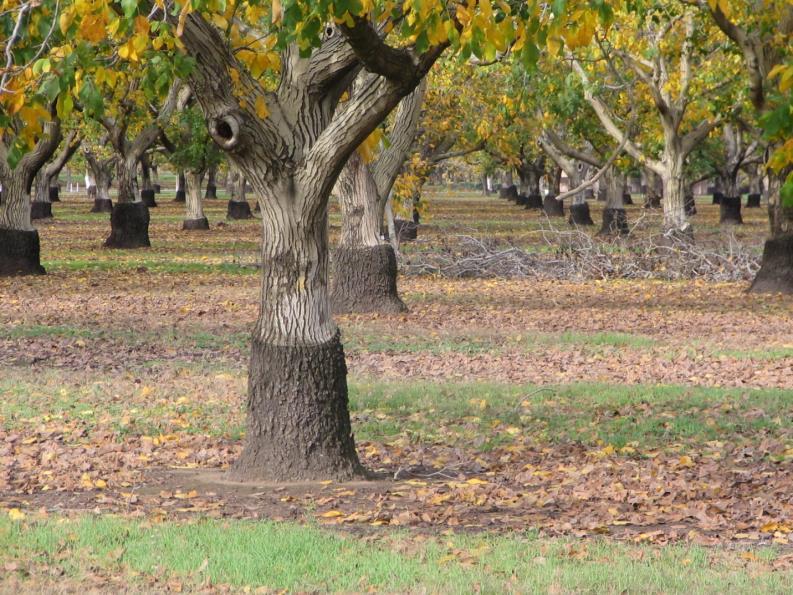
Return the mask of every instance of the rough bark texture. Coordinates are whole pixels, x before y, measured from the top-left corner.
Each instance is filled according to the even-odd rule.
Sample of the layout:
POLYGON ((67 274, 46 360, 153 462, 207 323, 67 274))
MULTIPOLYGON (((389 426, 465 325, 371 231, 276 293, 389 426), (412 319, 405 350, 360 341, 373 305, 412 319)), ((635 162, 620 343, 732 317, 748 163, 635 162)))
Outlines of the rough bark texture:
POLYGON ((750 288, 751 293, 774 293, 779 292, 787 294, 793 294, 793 234, 787 234, 768 239, 765 243, 761 267, 750 288))
POLYGON ((725 196, 719 191, 714 191, 712 194, 712 204, 715 205, 720 205, 723 197, 725 196))
POLYGON ((633 205, 634 203, 631 193, 625 192, 623 195, 623 204, 626 205, 633 205))
POLYGON ((530 210, 534 209, 538 210, 543 209, 543 201, 542 197, 538 194, 533 194, 526 197, 526 201, 525 208, 530 210))
POLYGON ((419 225, 410 220, 396 219, 394 220, 397 235, 400 242, 415 240, 417 239, 419 225))
POLYGON ((339 480, 348 480, 365 475, 356 453, 348 409, 345 358, 338 331, 330 340, 320 345, 276 346, 253 337, 247 409, 248 421, 244 449, 230 473, 234 479, 248 481, 260 479, 279 480, 317 480, 333 477, 339 480))
POLYGON ((743 222, 741 214, 741 196, 731 197, 725 196, 721 198, 720 207, 720 224, 742 224, 743 222))
POLYGON ((589 204, 585 202, 578 204, 574 204, 570 206, 570 214, 568 222, 573 225, 594 225, 590 212, 589 204))
POLYGON ((177 184, 176 186, 174 202, 178 202, 180 203, 186 201, 186 182, 184 173, 180 171, 177 176, 177 184))
POLYGON ((60 202, 59 191, 59 186, 49 186, 48 190, 49 200, 52 202, 60 202))
POLYGON ((9 276, 39 274, 45 274, 45 270, 40 263, 40 247, 38 231, 32 230, 0 229, 0 277, 9 276))
POLYGON ((150 242, 148 234, 148 229, 150 217, 147 206, 141 202, 117 203, 113 208, 111 215, 111 233, 103 245, 109 248, 119 248, 128 249, 146 247, 150 247, 150 242))
POLYGON ((202 172, 190 171, 185 172, 186 194, 186 205, 185 224, 182 229, 209 229, 207 220, 204 214, 203 208, 203 204, 201 196, 202 172), (200 227, 205 224, 207 227, 200 227))
POLYGON ((502 186, 499 190, 499 197, 502 198, 514 201, 517 201, 518 195, 518 188, 514 185, 507 186, 502 186))
POLYGON ((92 213, 112 213, 113 209, 113 204, 111 198, 102 198, 96 197, 93 202, 92 207, 90 211, 92 213))
POLYGON ((564 217, 564 208, 563 201, 558 200, 554 197, 549 195, 544 198, 543 204, 543 209, 546 215, 550 217, 553 216, 564 217))
POLYGON ((370 312, 391 313, 403 312, 408 310, 397 293, 397 264, 395 255, 391 246, 387 244, 354 248, 341 247, 335 251, 333 262, 333 282, 330 299, 333 313, 366 313, 370 312))
POLYGON ((217 199, 217 190, 216 179, 217 167, 210 167, 207 173, 207 183, 205 197, 203 198, 210 199, 217 199))
POLYGON ((605 208, 603 211, 602 224, 599 235, 627 235, 629 232, 627 217, 625 209, 619 208, 605 208))
POLYGON ((143 189, 140 191, 141 201, 149 208, 158 207, 155 198, 155 192, 153 188, 148 189, 143 189))
POLYGON ((697 214, 695 199, 693 192, 689 191, 686 191, 685 198, 685 211, 687 216, 692 216, 697 214))
POLYGON ((32 220, 44 219, 53 217, 52 208, 51 202, 32 201, 30 215, 32 220))
POLYGON ((210 229, 208 221, 206 217, 195 219, 186 219, 183 221, 182 230, 208 230, 210 229))
POLYGON ((227 210, 227 219, 236 220, 249 219, 253 217, 253 215, 249 204, 247 201, 241 202, 229 200, 227 210))
POLYGON ((759 208, 761 205, 761 194, 753 193, 748 195, 747 199, 746 208, 759 208))
POLYGON ((328 287, 328 200, 347 159, 427 73, 447 44, 439 44, 421 55, 411 48, 390 48, 371 24, 359 18, 326 27, 322 45, 305 58, 294 43, 282 51, 280 81, 274 90, 265 89, 234 56, 222 32, 195 11, 185 18, 182 42, 197 64, 190 74, 190 85, 208 123, 210 134, 254 188, 262 209, 262 268, 261 307, 254 334, 249 385, 248 429, 244 451, 233 472, 238 479, 346 479, 363 474, 355 452, 347 406, 346 370, 338 330, 331 317, 328 287), (365 65, 368 71, 364 92, 339 103, 342 95, 365 65), (235 95, 230 73, 236 71, 247 94, 244 104, 235 95), (264 100, 271 114, 263 120, 253 107, 264 100))

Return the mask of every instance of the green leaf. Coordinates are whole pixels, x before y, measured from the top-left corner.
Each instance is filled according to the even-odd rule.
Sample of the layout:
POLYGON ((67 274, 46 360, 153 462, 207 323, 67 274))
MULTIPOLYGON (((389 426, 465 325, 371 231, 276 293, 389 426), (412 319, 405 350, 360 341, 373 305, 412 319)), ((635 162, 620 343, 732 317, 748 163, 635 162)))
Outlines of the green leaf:
POLYGON ((124 12, 126 18, 132 18, 136 13, 138 8, 138 4, 137 0, 121 0, 121 5, 124 12))

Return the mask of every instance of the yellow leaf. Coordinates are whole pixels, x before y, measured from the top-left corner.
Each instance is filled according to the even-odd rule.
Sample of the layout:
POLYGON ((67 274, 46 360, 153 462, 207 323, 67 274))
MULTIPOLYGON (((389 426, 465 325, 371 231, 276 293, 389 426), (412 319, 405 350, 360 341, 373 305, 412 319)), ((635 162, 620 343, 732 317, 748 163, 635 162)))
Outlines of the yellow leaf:
POLYGON ((678 462, 679 466, 686 467, 693 467, 694 463, 690 456, 686 455, 684 455, 680 457, 678 462))
POLYGON ((62 34, 65 34, 74 20, 74 11, 71 7, 62 13, 59 19, 59 26, 62 34))
POLYGON ((256 100, 255 107, 256 112, 258 117, 263 120, 267 118, 269 114, 269 111, 265 100, 263 96, 259 95, 256 100))
POLYGON ((272 23, 278 23, 281 21, 283 14, 282 6, 280 0, 272 0, 272 23))
POLYGON ((470 485, 483 485, 488 483, 487 481, 477 478, 472 478, 466 481, 466 483, 470 485))
POLYGON ((106 481, 101 479, 98 479, 94 481, 94 486, 100 489, 103 489, 107 487, 107 485, 106 481))
POLYGON ((9 518, 13 521, 19 521, 24 520, 26 516, 24 512, 23 512, 18 508, 12 508, 8 510, 8 514, 9 518))
POLYGON ((336 518, 342 516, 344 516, 342 512, 337 510, 331 510, 321 514, 320 516, 324 518, 336 518))

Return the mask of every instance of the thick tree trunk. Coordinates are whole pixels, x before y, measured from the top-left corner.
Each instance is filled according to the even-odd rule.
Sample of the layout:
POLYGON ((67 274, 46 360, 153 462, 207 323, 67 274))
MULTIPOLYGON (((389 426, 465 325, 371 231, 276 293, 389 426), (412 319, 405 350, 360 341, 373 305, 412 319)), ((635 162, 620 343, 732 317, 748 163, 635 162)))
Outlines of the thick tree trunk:
POLYGON ((135 200, 135 175, 136 163, 130 163, 126 160, 119 160, 117 171, 118 193, 117 202, 114 206, 111 215, 111 233, 104 243, 104 247, 111 248, 131 249, 151 246, 148 232, 150 217, 148 209, 145 203, 135 200))
POLYGON ((644 207, 653 209, 661 207, 663 194, 663 183, 660 176, 648 169, 645 169, 645 200, 644 207))
POLYGON ((158 207, 155 198, 155 191, 151 177, 150 165, 148 156, 144 153, 140 160, 141 178, 140 199, 149 208, 158 207))
POLYGON ((265 478, 276 480, 350 479, 363 474, 355 449, 348 410, 345 361, 338 330, 332 319, 327 283, 328 255, 327 206, 307 213, 300 210, 308 201, 296 193, 300 186, 293 180, 280 180, 272 186, 265 181, 264 171, 251 180, 255 190, 268 198, 263 202, 262 283, 260 315, 254 331, 249 381, 248 426, 244 449, 232 472, 233 477, 246 480, 265 478), (276 190, 281 196, 271 196, 276 190))
POLYGON ((34 182, 35 188, 35 197, 31 204, 31 220, 53 218, 50 191, 51 178, 46 175, 45 168, 41 169, 34 182))
POLYGON ((672 154, 667 152, 664 163, 667 168, 662 176, 663 188, 663 202, 664 224, 666 231, 690 237, 693 232, 686 213, 686 188, 683 170, 683 155, 679 152, 672 154))
POLYGON ((186 182, 184 173, 181 169, 177 172, 175 194, 174 202, 186 202, 186 182))
POLYGON ((201 183, 203 175, 192 171, 185 172, 186 190, 186 215, 183 224, 183 230, 209 230, 209 224, 207 219, 204 214, 201 193, 201 183))
POLYGON ((253 217, 250 207, 246 199, 246 188, 247 182, 245 176, 238 172, 234 172, 230 197, 227 208, 227 219, 236 220, 240 220, 249 219, 253 217))
POLYGON ((780 192, 782 181, 787 172, 783 172, 780 176, 774 175, 769 176, 768 192, 769 216, 772 237, 765 242, 761 266, 749 291, 757 293, 766 293, 779 292, 787 294, 793 294, 793 208, 789 207, 785 208, 781 203, 780 192))
POLYGON ((40 246, 38 233, 31 223, 31 203, 26 181, 20 172, 15 172, 3 181, 2 198, 0 205, 0 277, 5 276, 37 274, 44 274, 45 270, 40 263, 40 246))
POLYGON ((624 176, 612 170, 605 175, 607 195, 602 217, 602 224, 599 234, 604 235, 626 235, 629 231, 628 222, 626 212, 624 208, 624 199, 625 191, 624 176))
POLYGON ((216 182, 217 166, 213 166, 208 169, 207 176, 207 182, 205 198, 208 199, 217 199, 217 186, 216 182))
POLYGON ((333 313, 372 312, 389 313, 406 311, 406 307, 397 293, 397 267, 395 254, 391 246, 380 239, 385 203, 381 198, 369 167, 357 153, 352 154, 336 185, 342 214, 342 226, 340 242, 333 259, 331 302, 333 313))

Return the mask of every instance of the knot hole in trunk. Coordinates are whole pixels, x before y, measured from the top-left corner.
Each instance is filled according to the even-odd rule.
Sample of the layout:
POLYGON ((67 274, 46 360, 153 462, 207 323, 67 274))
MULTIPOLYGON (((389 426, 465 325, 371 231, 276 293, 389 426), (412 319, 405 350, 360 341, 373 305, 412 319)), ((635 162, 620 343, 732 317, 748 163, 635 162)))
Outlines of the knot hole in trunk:
POLYGON ((210 132, 214 140, 219 146, 225 150, 231 150, 239 144, 239 139, 240 125, 236 118, 230 115, 226 115, 212 120, 210 128, 210 132))

